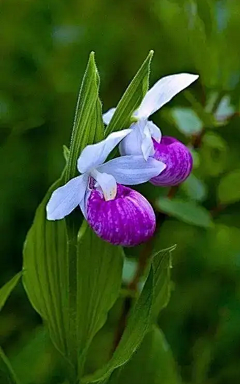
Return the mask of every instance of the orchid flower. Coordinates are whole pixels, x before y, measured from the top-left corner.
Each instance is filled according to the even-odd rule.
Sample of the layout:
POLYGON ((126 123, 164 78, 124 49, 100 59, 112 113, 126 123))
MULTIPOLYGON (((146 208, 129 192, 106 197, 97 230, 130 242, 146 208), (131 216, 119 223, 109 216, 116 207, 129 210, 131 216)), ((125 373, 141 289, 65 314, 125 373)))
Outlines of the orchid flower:
POLYGON ((84 216, 98 236, 114 244, 120 244, 124 246, 132 246, 147 240, 154 233, 155 227, 155 215, 151 206, 145 198, 139 193, 121 185, 135 185, 143 183, 162 172, 165 168, 165 164, 152 158, 145 161, 142 156, 135 156, 131 155, 115 158, 104 163, 110 153, 118 143, 131 132, 130 128, 122 131, 112 133, 104 140, 96 144, 86 146, 77 161, 77 167, 81 175, 74 178, 64 185, 54 191, 46 207, 48 220, 58 220, 63 218, 69 214, 79 205, 84 216))
MULTIPOLYGON (((150 156, 165 163, 166 167, 165 171, 161 173, 160 178, 156 177, 150 181, 156 185, 167 186, 179 184, 187 178, 191 171, 192 165, 192 158, 188 148, 172 137, 173 143, 169 137, 162 139, 162 135, 160 129, 152 122, 148 120, 149 116, 153 114, 172 99, 176 95, 196 80, 200 76, 186 73, 182 73, 164 77, 155 83, 155 84, 146 94, 139 108, 134 112, 133 117, 136 121, 130 126, 131 132, 120 144, 119 148, 121 155, 142 155, 146 161, 150 156), (177 155, 174 153, 177 149, 177 155)), ((116 108, 113 108, 103 115, 104 124, 109 124, 116 108)))

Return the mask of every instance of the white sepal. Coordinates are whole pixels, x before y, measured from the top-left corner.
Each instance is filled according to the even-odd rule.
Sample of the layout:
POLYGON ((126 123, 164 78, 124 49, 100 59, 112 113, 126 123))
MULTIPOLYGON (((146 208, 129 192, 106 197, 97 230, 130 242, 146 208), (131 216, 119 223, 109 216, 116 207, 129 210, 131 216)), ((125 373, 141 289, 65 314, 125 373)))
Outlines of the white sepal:
POLYGON ((148 91, 143 100, 140 106, 134 115, 139 119, 142 118, 147 118, 159 109, 168 102, 176 95, 181 91, 187 87, 200 76, 186 73, 181 73, 164 77, 155 83, 155 85, 148 91))
POLYGON ((115 132, 114 132, 105 139, 98 143, 91 145, 86 146, 83 150, 79 158, 78 157, 77 167, 80 173, 88 172, 92 169, 103 163, 107 158, 110 153, 119 143, 119 142, 131 132, 131 129, 127 129, 115 132))
POLYGON ((47 220, 59 220, 63 218, 72 212, 80 203, 84 196, 87 187, 88 179, 88 175, 83 175, 74 178, 70 180, 67 184, 57 189, 53 192, 49 201, 46 207, 47 215, 47 220))
POLYGON ((102 117, 103 117, 103 120, 106 125, 108 125, 110 122, 112 118, 114 113, 115 113, 116 108, 112 108, 109 110, 105 113, 104 113, 102 117))

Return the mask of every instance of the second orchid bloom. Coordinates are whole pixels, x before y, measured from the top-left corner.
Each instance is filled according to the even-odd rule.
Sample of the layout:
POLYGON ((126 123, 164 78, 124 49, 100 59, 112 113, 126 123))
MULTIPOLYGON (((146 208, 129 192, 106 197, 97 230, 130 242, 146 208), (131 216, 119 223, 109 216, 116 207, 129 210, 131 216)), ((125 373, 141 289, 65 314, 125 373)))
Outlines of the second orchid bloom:
MULTIPOLYGON (((162 78, 148 91, 139 108, 134 114, 136 121, 130 128, 112 133, 104 140, 96 144, 88 145, 81 153, 77 163, 77 169, 82 174, 72 179, 68 183, 54 191, 47 205, 47 220, 60 220, 72 212, 76 207, 80 207, 85 218, 96 234, 104 240, 116 245, 129 246, 134 246, 146 241, 152 236, 155 230, 156 220, 153 209, 149 202, 139 193, 126 186, 140 184, 149 181, 154 185, 163 186, 170 186, 179 184, 189 176, 192 168, 192 157, 187 147, 174 138, 162 136, 159 127, 147 120, 149 116, 169 101, 178 93, 196 80, 199 76, 188 74, 179 74, 162 78), (118 144, 122 156, 105 162, 110 153, 118 144)), ((114 113, 114 108, 102 117, 107 125, 114 113)))

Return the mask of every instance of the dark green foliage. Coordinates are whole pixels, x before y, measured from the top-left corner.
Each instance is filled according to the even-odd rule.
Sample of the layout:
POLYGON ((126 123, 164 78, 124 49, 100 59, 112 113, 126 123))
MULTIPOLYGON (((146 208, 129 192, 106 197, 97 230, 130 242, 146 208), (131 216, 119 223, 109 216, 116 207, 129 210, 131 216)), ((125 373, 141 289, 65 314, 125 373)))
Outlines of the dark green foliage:
MULTIPOLYGON (((172 292, 170 302, 157 319, 170 345, 184 383, 211 384, 239 383, 240 312, 239 308, 240 212, 239 176, 240 162, 239 98, 240 92, 239 38, 240 6, 238 0, 157 0, 132 2, 107 0, 31 1, 3 0, 1 4, 0 21, 3 36, 0 41, 2 60, 0 71, 0 136, 1 214, 0 218, 1 256, 0 288, 22 268, 22 245, 33 220, 34 212, 49 187, 60 176, 65 164, 61 151, 63 143, 69 147, 70 135, 79 86, 91 51, 95 51, 100 78, 100 99, 104 102, 103 111, 116 106, 150 49, 154 49, 154 59, 151 66, 150 86, 162 76, 183 71, 200 74, 198 82, 153 116, 154 122, 160 126, 164 135, 173 135, 191 147, 194 157, 193 175, 176 191, 171 203, 167 200, 168 190, 145 185, 137 188, 162 209, 160 227, 157 231, 154 246, 156 250, 178 245, 173 254, 172 284, 166 288, 172 292), (194 136, 204 129, 199 141, 194 136)), ((38 326, 42 321, 30 306, 19 283, 0 314, 0 342, 22 384, 68 384, 64 362, 38 326)), ((171 353, 167 356, 163 353, 164 336, 155 328, 145 336, 140 347, 121 371, 115 370, 110 379, 111 384, 134 383, 134 376, 138 383, 177 383, 180 379, 174 368, 167 370, 168 365, 173 359, 171 353), (165 364, 163 373, 151 368, 165 364), (158 351, 153 359, 149 358, 153 350, 158 351)), ((98 331, 115 299, 111 297, 92 331, 93 340, 86 363, 89 374, 109 360, 124 299, 124 294, 111 310, 105 327, 98 331)), ((46 321, 49 308, 54 309, 57 301, 64 299, 65 289, 59 290, 59 295, 47 302, 40 286, 25 281, 32 304, 46 321)), ((65 347, 63 336, 59 332, 61 325, 67 321, 56 311, 50 323, 54 342, 62 352, 65 347)), ((0 384, 17 383, 5 356, 1 351, 0 384)), ((91 116, 87 124, 92 127, 90 142, 100 140, 103 135, 101 123, 97 117, 91 116)), ((34 270, 47 278, 47 271, 64 265, 55 263, 52 258, 45 258, 40 270, 34 270)), ((134 266, 142 250, 143 246, 125 251, 134 266)), ((62 237, 58 239, 63 261, 66 255, 63 242, 66 228, 61 228, 62 237)), ((99 79, 96 71, 93 89, 98 93, 99 79)), ((147 79, 142 88, 136 106, 147 89, 147 79)), ((101 103, 96 99, 96 116, 101 114, 101 103)), ((70 152, 71 165, 77 156, 70 152)), ((120 254, 116 271, 122 267, 120 254)), ((126 123, 135 104, 130 106, 126 123)), ((112 130, 118 129, 118 119, 112 130)), ((165 305, 159 300, 159 308, 165 305)), ((74 172, 72 167, 68 177, 74 172)))

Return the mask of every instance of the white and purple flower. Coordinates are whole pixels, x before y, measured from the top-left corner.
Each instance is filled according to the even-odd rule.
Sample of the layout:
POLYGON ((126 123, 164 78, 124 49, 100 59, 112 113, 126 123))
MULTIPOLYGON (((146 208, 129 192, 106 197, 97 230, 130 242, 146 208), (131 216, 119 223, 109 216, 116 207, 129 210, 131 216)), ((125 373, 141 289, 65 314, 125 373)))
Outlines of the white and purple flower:
POLYGON ((163 172, 166 166, 163 162, 150 158, 146 162, 142 155, 129 155, 116 158, 104 163, 110 153, 119 142, 132 132, 128 129, 112 133, 104 140, 96 144, 88 145, 82 152, 77 162, 77 167, 81 175, 71 179, 68 183, 54 191, 46 207, 48 220, 57 220, 62 219, 69 214, 79 205, 86 219, 98 236, 107 241, 117 245, 130 246, 136 245, 148 240, 154 233, 156 223, 154 211, 148 201, 139 193, 129 188, 122 185, 137 185, 148 181, 152 178, 157 176, 163 172))
MULTIPOLYGON (((119 146, 121 155, 142 155, 146 161, 151 157, 164 162, 167 168, 159 175, 150 180, 154 185, 163 186, 171 186, 179 184, 185 180, 190 174, 192 167, 192 157, 190 152, 186 146, 176 139, 162 136, 160 129, 152 122, 147 120, 149 117, 172 99, 176 95, 196 80, 200 76, 186 73, 182 73, 164 77, 155 83, 155 84, 146 94, 138 110, 133 114, 133 118, 137 120, 130 126, 131 133, 123 139, 119 146)), ((113 108, 103 115, 104 124, 109 124, 116 108, 113 108)))

